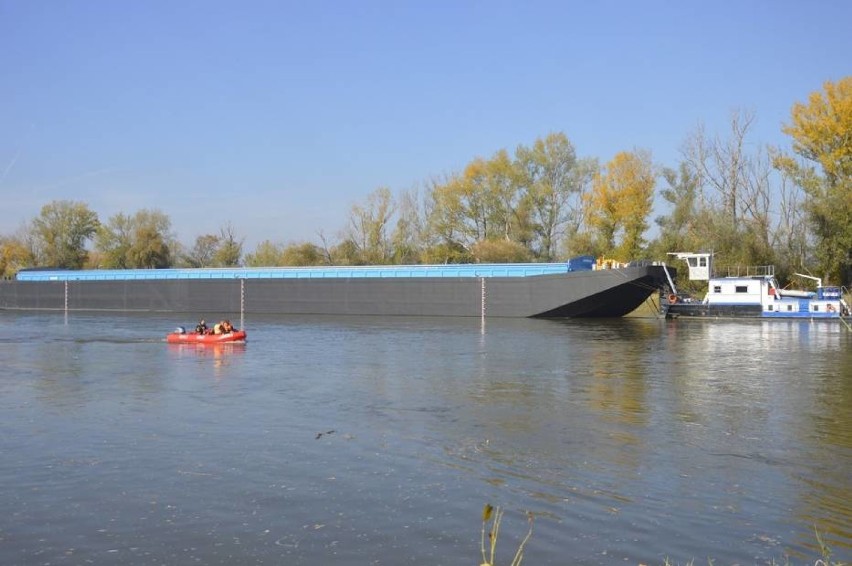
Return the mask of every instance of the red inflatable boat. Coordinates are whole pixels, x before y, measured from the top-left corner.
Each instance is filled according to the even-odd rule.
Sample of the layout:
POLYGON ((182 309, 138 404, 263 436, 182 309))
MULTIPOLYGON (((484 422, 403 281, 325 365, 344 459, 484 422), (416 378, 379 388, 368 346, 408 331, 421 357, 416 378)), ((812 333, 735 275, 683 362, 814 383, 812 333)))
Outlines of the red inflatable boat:
POLYGON ((241 330, 236 330, 232 332, 221 334, 206 334, 179 332, 173 332, 167 335, 166 342, 173 344, 210 344, 233 343, 242 343, 246 342, 246 332, 241 330))

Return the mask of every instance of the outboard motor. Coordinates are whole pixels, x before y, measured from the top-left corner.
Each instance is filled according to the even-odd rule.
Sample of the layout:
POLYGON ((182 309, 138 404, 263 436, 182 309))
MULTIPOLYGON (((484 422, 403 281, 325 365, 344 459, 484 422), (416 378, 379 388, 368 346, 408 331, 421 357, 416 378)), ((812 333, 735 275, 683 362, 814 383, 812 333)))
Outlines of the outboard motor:
POLYGON ((175 330, 174 332, 177 334, 185 334, 186 332, 184 327, 180 326, 178 326, 175 330))

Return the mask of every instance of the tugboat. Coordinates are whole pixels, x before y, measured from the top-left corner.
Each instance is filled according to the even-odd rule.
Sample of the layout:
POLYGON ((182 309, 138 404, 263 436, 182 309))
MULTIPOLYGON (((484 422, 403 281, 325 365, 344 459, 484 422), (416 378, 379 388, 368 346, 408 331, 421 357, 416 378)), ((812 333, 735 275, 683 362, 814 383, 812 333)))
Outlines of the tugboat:
POLYGON ((821 279, 807 275, 795 274, 800 277, 816 281, 816 291, 783 289, 775 279, 774 266, 747 267, 735 270, 729 270, 724 274, 714 272, 713 253, 676 253, 668 254, 687 263, 690 281, 708 281, 707 294, 702 298, 678 293, 671 281, 672 292, 663 303, 663 309, 667 318, 687 317, 732 318, 833 319, 841 319, 850 315, 850 307, 842 297, 843 288, 836 286, 823 286, 821 279))

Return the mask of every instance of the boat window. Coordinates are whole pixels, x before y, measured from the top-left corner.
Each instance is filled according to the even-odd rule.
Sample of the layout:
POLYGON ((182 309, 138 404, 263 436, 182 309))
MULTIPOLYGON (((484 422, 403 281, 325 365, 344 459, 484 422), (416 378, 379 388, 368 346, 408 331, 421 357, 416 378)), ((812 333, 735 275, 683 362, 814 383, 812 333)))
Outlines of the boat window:
POLYGON ((735 288, 735 292, 738 293, 747 293, 748 291, 748 287, 746 286, 736 286, 735 288))
POLYGON ((773 305, 768 305, 768 309, 766 310, 770 311, 773 311, 773 305))
POLYGON ((713 293, 721 293, 721 286, 719 285, 717 285, 713 287, 713 293))
POLYGON ((697 258, 691 257, 687 260, 690 267, 695 267, 697 266, 696 259, 697 258))
POLYGON ((792 311, 793 310, 792 305, 787 305, 787 309, 788 311, 792 311))
POLYGON ((699 258, 699 263, 701 267, 706 267, 706 262, 707 258, 706 257, 703 257, 699 258))

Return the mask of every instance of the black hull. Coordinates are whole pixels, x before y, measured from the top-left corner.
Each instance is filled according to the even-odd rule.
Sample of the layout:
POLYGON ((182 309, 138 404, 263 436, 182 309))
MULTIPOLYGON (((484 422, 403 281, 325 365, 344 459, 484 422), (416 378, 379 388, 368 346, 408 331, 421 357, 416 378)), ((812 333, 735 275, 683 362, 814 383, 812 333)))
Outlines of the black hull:
POLYGON ((554 318, 577 317, 621 317, 636 309, 665 282, 665 273, 659 265, 606 270, 569 272, 565 274, 524 277, 458 278, 398 278, 189 280, 29 282, 19 281, 0 281, 0 310, 20 310, 221 313, 413 316, 451 316, 474 317, 491 317, 533 317, 554 318))
POLYGON ((702 318, 763 318, 762 309, 760 305, 713 305, 680 303, 678 304, 669 305, 666 313, 669 318, 689 317, 702 318))

